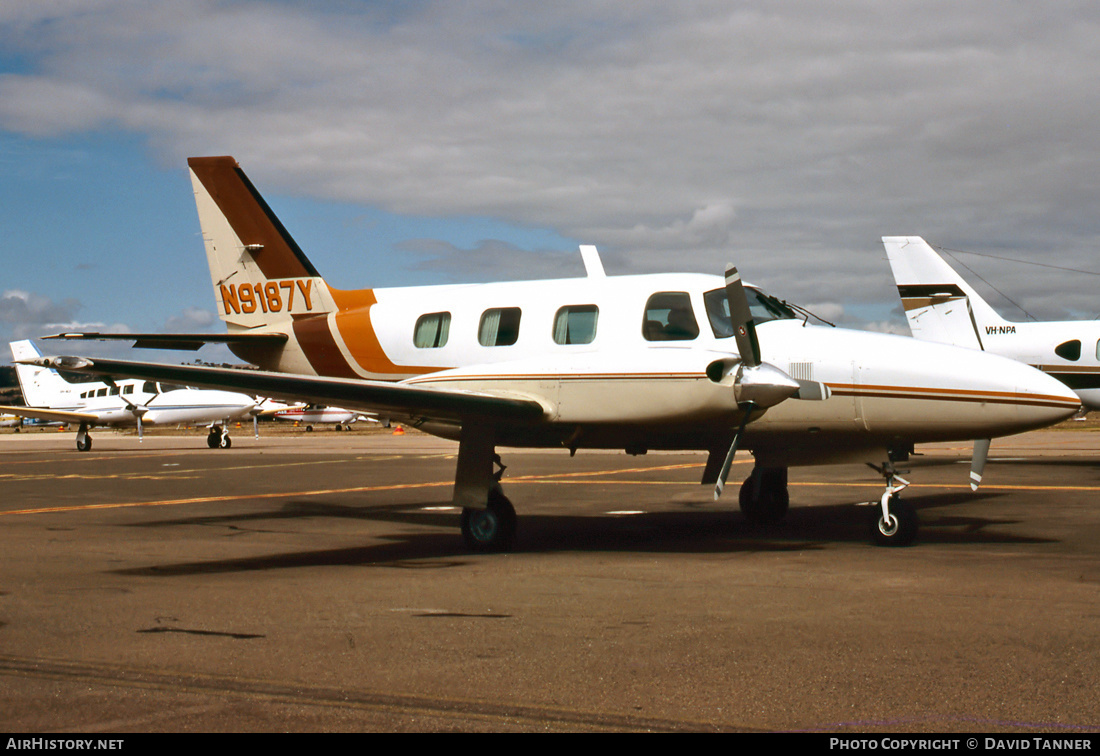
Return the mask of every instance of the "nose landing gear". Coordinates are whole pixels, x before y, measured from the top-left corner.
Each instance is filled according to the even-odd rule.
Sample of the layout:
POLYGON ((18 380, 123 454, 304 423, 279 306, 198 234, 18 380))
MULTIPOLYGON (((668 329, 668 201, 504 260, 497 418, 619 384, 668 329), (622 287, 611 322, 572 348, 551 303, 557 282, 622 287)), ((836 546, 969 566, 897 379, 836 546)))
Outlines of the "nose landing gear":
POLYGON ((228 425, 213 425, 210 429, 207 439, 208 448, 214 449, 218 448, 227 449, 231 447, 232 443, 229 434, 228 425))
POLYGON ((898 475, 890 461, 879 467, 870 465, 886 478, 886 489, 882 495, 879 503, 873 512, 870 523, 871 538, 876 545, 900 547, 909 545, 915 540, 920 522, 914 507, 900 500, 898 493, 909 485, 908 481, 898 475))

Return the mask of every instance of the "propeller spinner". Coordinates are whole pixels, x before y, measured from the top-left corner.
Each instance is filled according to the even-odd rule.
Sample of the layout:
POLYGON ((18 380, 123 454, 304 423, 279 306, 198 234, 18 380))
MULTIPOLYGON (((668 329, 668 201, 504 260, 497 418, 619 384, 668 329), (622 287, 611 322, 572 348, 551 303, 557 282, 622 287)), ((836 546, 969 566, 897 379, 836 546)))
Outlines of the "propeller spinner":
POLYGON ((119 390, 118 396, 128 411, 132 413, 135 419, 139 440, 139 442, 143 441, 143 417, 149 410, 149 406, 136 404, 128 399, 121 391, 112 379, 108 378, 107 382, 119 390))

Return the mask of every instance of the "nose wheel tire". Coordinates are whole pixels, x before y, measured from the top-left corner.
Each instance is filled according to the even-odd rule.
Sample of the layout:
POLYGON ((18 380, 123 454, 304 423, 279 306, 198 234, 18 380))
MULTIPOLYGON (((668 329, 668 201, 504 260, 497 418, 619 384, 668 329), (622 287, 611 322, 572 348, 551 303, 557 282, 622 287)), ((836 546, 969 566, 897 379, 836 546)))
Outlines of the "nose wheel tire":
POLYGON ((884 515, 880 508, 876 508, 870 522, 871 537, 875 544, 882 546, 908 546, 915 540, 918 529, 918 517, 914 508, 910 505, 901 501, 896 495, 891 498, 889 506, 889 515, 884 515))
POLYGON ((228 433, 218 430, 213 430, 208 434, 207 443, 209 448, 214 449, 220 448, 225 449, 230 448, 232 443, 228 433))
POLYGON ((490 495, 487 507, 483 509, 464 508, 461 517, 461 531, 466 544, 470 550, 478 552, 496 552, 509 550, 513 545, 516 529, 516 513, 510 501, 498 492, 494 491, 490 495))

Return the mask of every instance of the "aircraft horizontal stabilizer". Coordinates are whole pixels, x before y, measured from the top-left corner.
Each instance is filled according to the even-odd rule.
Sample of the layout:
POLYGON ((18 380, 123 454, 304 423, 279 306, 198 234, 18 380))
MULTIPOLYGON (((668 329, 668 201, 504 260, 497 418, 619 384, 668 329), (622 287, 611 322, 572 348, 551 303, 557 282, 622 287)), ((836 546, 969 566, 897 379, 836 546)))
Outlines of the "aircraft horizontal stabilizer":
POLYGON ((133 348, 188 350, 194 351, 207 344, 247 344, 259 346, 277 346, 285 343, 289 339, 286 333, 237 333, 215 334, 200 333, 180 334, 140 333, 120 333, 76 332, 54 334, 41 338, 50 339, 116 341, 134 341, 133 348))
POLYGON ((21 417, 56 422, 91 422, 97 420, 98 416, 94 414, 71 411, 55 410, 44 408, 8 406, 0 406, 0 412, 21 417))

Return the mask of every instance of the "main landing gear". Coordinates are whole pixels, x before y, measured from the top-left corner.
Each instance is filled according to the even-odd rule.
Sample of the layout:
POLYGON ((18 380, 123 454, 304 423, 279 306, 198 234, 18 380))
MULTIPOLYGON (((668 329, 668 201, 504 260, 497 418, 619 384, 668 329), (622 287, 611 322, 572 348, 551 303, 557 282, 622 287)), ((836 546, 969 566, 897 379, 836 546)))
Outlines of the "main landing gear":
POLYGON ((227 449, 231 447, 232 443, 229 434, 228 425, 215 425, 211 426, 207 439, 208 448, 214 449, 218 448, 227 449))
POLYGON ((473 551, 486 552, 510 550, 514 543, 517 519, 515 510, 511 502, 503 493, 500 483, 505 467, 495 452, 492 456, 493 464, 499 468, 492 475, 492 483, 488 489, 486 508, 463 507, 461 518, 461 531, 467 547, 473 551))
POLYGON ((454 503, 462 507, 461 530, 466 546, 475 552, 495 552, 511 550, 515 540, 517 519, 514 507, 503 493, 500 482, 505 468, 495 450, 495 440, 492 428, 469 423, 462 425, 455 482, 454 503))

